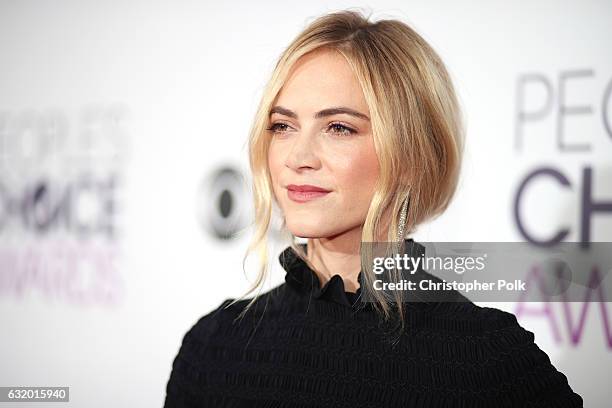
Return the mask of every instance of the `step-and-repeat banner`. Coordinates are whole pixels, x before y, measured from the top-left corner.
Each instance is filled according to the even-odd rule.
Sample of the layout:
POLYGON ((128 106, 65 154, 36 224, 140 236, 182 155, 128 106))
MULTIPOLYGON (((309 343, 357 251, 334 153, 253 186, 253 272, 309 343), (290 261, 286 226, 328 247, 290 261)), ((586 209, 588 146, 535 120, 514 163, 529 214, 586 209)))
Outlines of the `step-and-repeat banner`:
MULTIPOLYGON (((561 242, 612 242, 612 54, 610 50, 612 2, 577 2, 397 1, 371 2, 305 2, 288 5, 284 2, 152 2, 34 1, 0 2, 0 386, 70 386, 70 402, 61 406, 113 407, 161 406, 171 366, 183 336, 196 320, 228 298, 240 295, 247 286, 242 261, 248 243, 252 216, 246 144, 248 130, 264 84, 280 52, 311 19, 335 8, 358 7, 372 12, 372 18, 398 18, 413 26, 439 52, 452 75, 467 119, 467 145, 458 194, 446 213, 414 234, 415 241, 517 241, 545 245, 561 242)), ((612 365, 612 312, 607 301, 585 287, 585 300, 568 303, 481 303, 516 313, 522 325, 536 334, 536 341, 590 407, 604 407, 610 398, 608 371, 612 365)), ((283 282, 283 272, 275 262, 270 286, 283 282)), ((270 234, 276 253, 286 246, 274 231, 270 234)), ((247 277, 256 264, 245 262, 247 277)))

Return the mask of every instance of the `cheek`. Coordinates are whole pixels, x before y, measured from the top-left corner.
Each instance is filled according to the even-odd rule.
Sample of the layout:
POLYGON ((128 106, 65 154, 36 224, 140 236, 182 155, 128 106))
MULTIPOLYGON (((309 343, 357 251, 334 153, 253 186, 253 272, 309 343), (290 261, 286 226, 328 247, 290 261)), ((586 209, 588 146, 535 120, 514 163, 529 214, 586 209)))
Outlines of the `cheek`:
POLYGON ((346 194, 345 199, 350 200, 359 200, 360 207, 366 200, 368 205, 373 194, 374 187, 379 175, 379 169, 377 157, 373 146, 368 146, 360 149, 356 149, 352 154, 345 156, 339 164, 337 173, 338 175, 337 180, 343 192, 346 194))
POLYGON ((270 171, 270 174, 273 181, 277 180, 279 170, 280 156, 278 150, 271 144, 268 151, 268 167, 270 171))
POLYGON ((270 174, 274 194, 278 196, 279 193, 278 188, 278 180, 283 167, 284 167, 282 153, 279 148, 272 143, 269 148, 268 155, 268 167, 270 174))

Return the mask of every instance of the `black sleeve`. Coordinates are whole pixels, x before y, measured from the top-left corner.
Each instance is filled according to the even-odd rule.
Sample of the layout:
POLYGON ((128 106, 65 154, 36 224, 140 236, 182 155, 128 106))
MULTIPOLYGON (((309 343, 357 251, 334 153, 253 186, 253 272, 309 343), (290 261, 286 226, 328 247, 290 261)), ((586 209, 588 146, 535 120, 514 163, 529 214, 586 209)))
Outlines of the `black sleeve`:
POLYGON ((500 407, 547 407, 566 408, 583 407, 583 401, 580 395, 574 392, 568 382, 567 377, 553 366, 548 355, 536 345, 534 334, 520 326, 515 315, 494 308, 482 308, 488 314, 496 317, 491 321, 495 323, 486 334, 491 363, 487 369, 488 373, 491 377, 490 383, 493 395, 497 397, 500 407))
POLYGON ((179 351, 173 361, 172 367, 169 379, 166 386, 166 394, 164 404, 164 408, 176 408, 199 407, 203 406, 197 393, 198 385, 198 374, 205 363, 201 357, 201 352, 206 346, 208 339, 217 329, 219 324, 216 318, 220 310, 230 300, 226 300, 219 307, 208 314, 202 317, 191 327, 183 337, 179 351))

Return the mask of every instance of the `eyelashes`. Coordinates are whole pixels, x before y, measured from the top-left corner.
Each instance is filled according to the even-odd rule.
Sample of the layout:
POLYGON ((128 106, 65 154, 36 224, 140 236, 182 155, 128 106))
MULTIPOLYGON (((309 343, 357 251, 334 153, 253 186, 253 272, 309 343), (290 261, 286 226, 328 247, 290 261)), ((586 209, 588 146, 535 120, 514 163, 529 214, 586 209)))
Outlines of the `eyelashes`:
POLYGON ((286 128, 282 130, 278 130, 280 129, 278 128, 282 126, 289 127, 287 124, 281 123, 274 123, 276 124, 272 124, 270 127, 266 128, 267 130, 272 132, 275 133, 284 133, 286 130, 286 128))
POLYGON ((334 122, 329 125, 328 124, 328 129, 332 128, 337 129, 335 130, 340 129, 340 131, 332 131, 332 133, 336 133, 344 135, 351 135, 356 133, 357 132, 353 129, 343 124, 334 122))
MULTIPOLYGON (((356 130, 344 124, 337 122, 332 122, 326 128, 328 132, 334 134, 334 135, 347 136, 357 133, 356 130)), ((265 129, 269 131, 276 134, 282 133, 286 133, 290 127, 287 123, 278 122, 265 129)))

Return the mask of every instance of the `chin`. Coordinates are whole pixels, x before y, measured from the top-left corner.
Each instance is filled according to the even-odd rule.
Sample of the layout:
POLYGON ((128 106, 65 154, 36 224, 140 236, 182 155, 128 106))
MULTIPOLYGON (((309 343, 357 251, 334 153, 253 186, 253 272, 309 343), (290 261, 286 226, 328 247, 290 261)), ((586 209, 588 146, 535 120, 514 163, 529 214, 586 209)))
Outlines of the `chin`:
POLYGON ((332 235, 329 230, 320 228, 323 223, 314 224, 316 223, 310 223, 306 224, 299 222, 291 222, 287 219, 287 227, 290 232, 295 236, 303 238, 320 238, 332 235))

